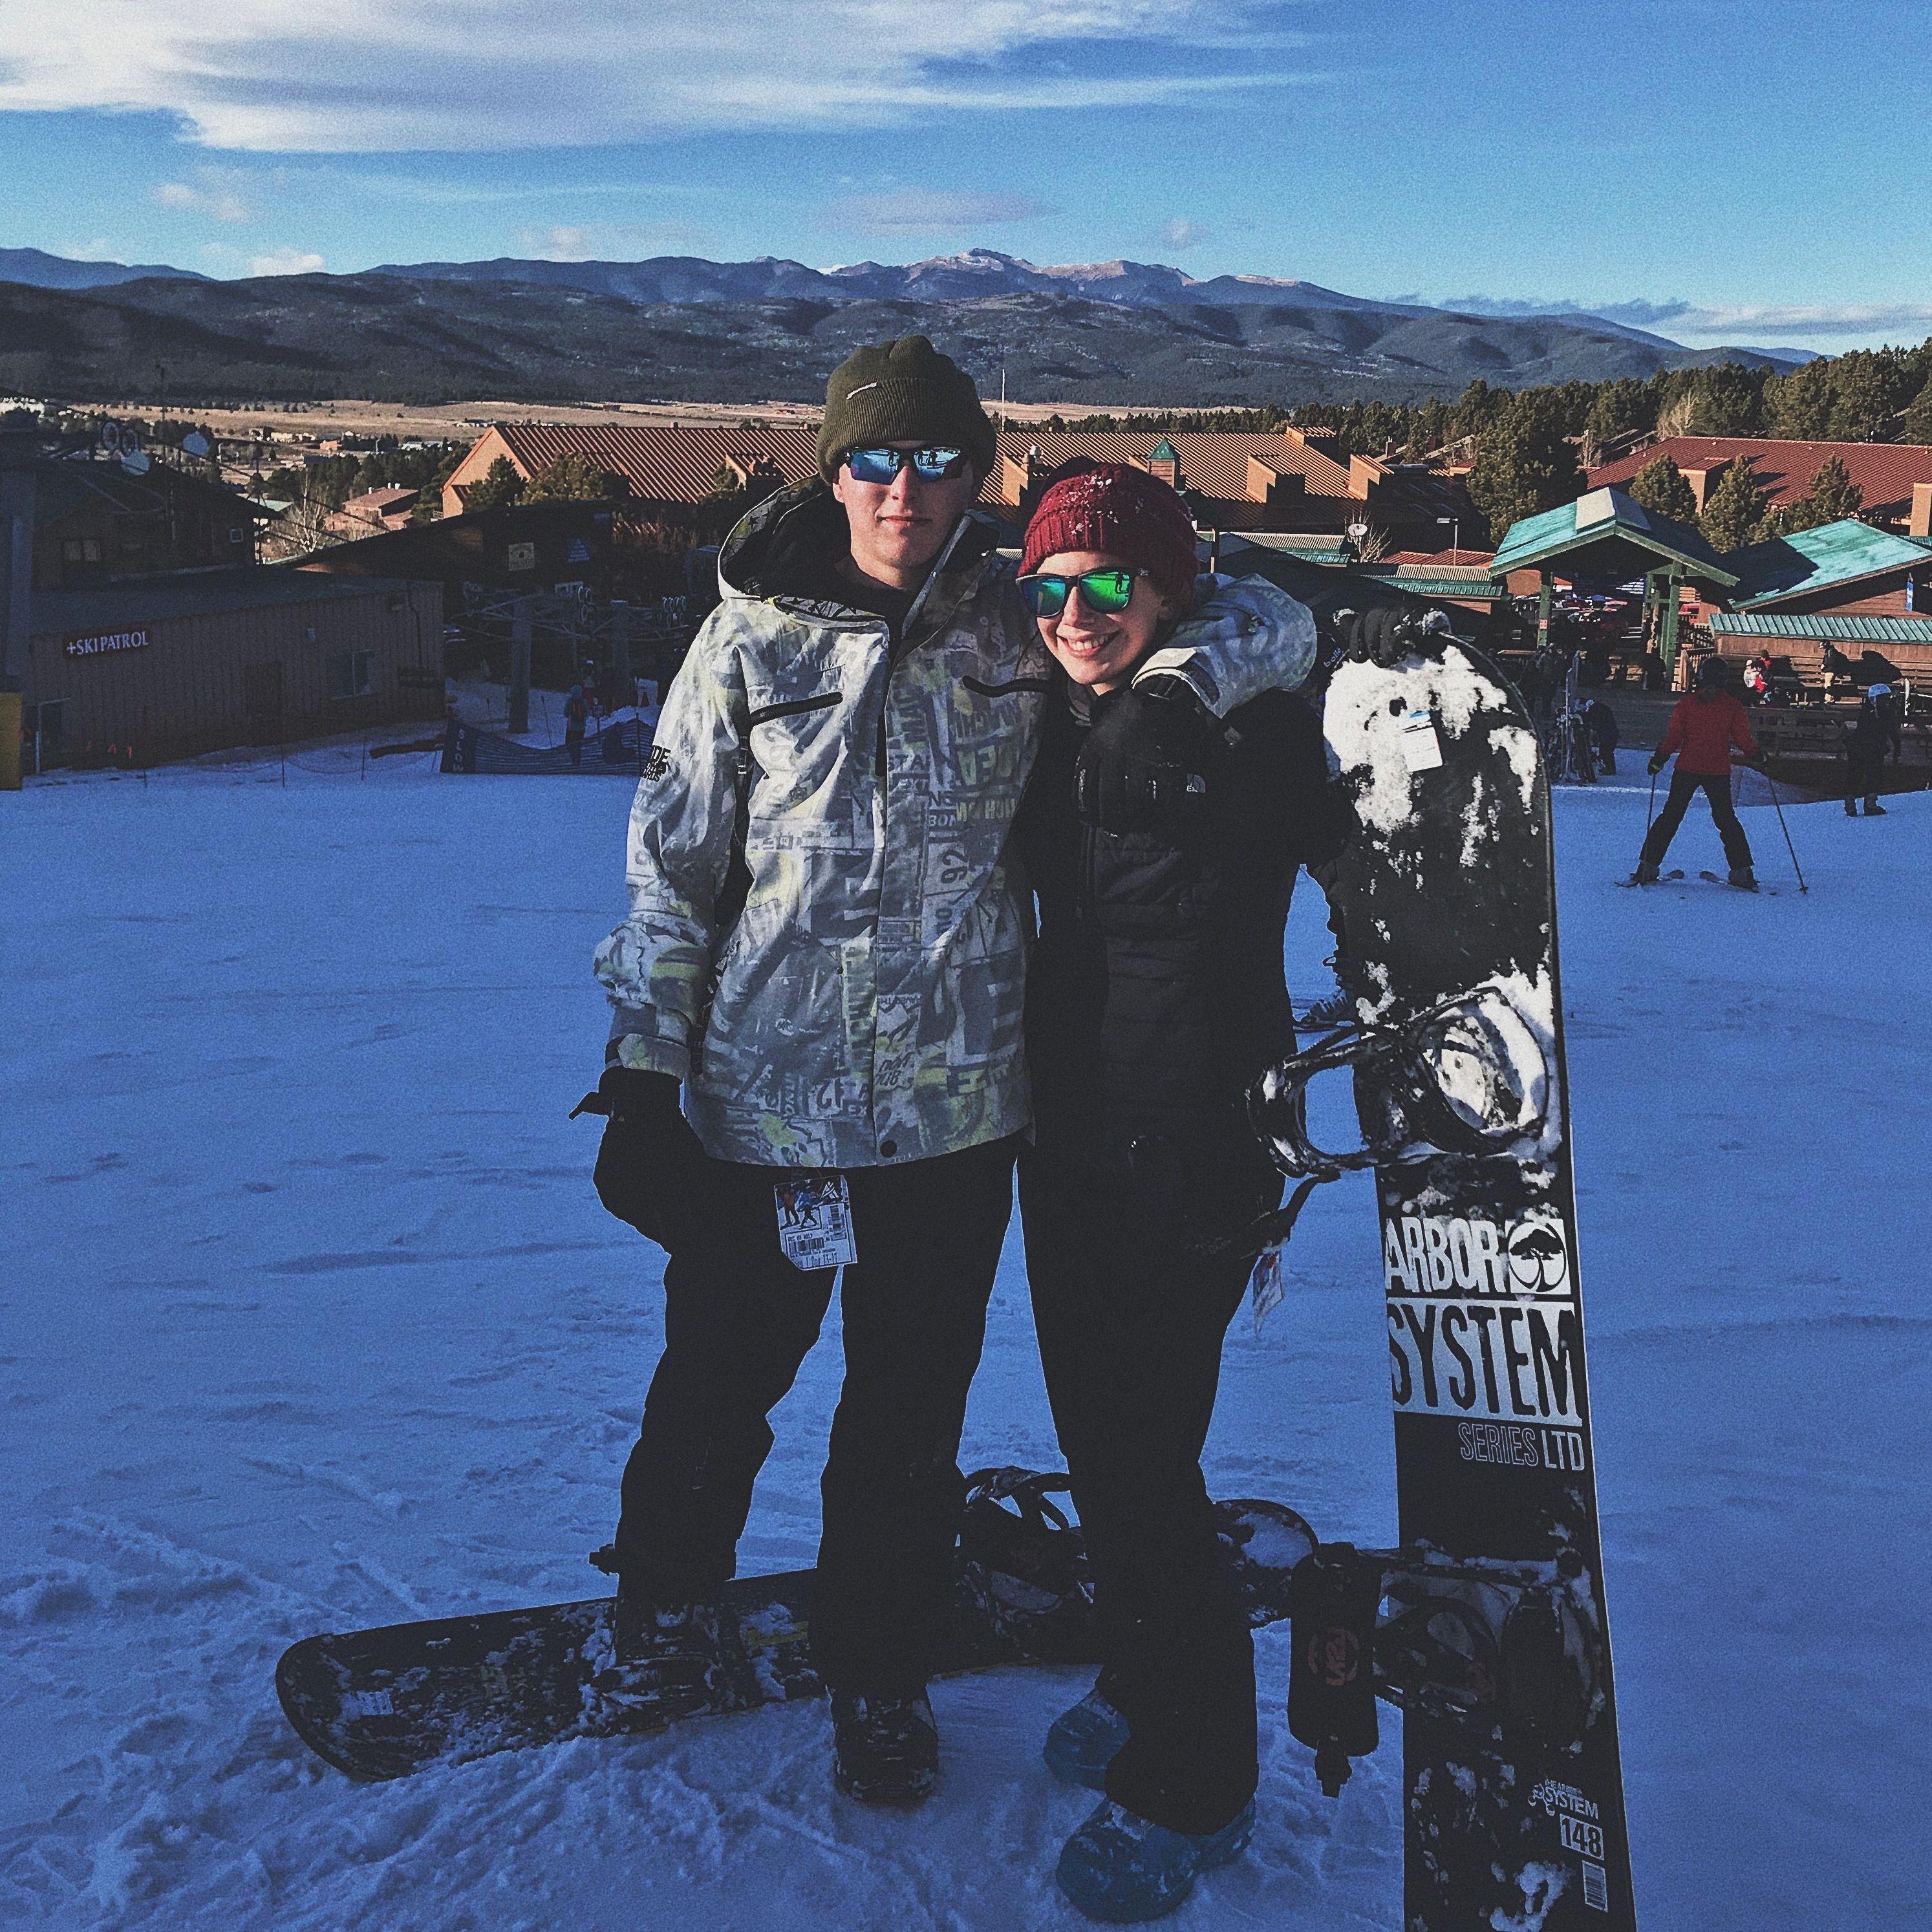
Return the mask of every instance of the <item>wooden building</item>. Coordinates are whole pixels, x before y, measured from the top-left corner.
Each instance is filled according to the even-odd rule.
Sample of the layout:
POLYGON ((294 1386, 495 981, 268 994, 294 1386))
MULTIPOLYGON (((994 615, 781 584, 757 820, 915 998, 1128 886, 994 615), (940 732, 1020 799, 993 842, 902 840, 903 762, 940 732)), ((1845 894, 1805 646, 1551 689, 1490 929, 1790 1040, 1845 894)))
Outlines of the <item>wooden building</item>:
MULTIPOLYGON (((1202 529, 1340 532, 1364 520, 1396 544, 1436 548, 1455 526, 1469 544, 1480 542, 1486 527, 1468 499, 1461 476, 1348 453, 1322 430, 1287 428, 1270 434, 1205 431, 1052 430, 1036 428, 1000 432, 996 463, 980 490, 980 505, 1015 524, 1023 523, 1042 490, 1073 462, 1130 464, 1149 470, 1183 492, 1202 529)), ((444 487, 445 512, 460 513, 472 489, 501 458, 525 482, 566 455, 622 477, 633 498, 694 506, 724 489, 740 490, 762 482, 794 486, 817 473, 815 428, 796 423, 766 428, 640 424, 494 424, 479 437, 444 487)))
POLYGON ((35 500, 33 583, 37 592, 72 589, 118 577, 185 568, 249 564, 254 561, 256 507, 225 487, 197 474, 154 463, 140 474, 130 473, 118 460, 42 459, 32 464, 35 500))
POLYGON ((25 728, 47 762, 151 764, 239 746, 274 744, 408 721, 440 720, 444 712, 441 586, 434 583, 340 577, 264 566, 174 574, 34 595, 24 704, 25 728))
POLYGON ((1932 514, 1932 446, 1754 438, 1679 436, 1654 440, 1594 469, 1588 475, 1592 489, 1613 485, 1624 490, 1639 471, 1660 458, 1669 458, 1684 476, 1700 512, 1726 470, 1738 461, 1749 464, 1753 478, 1772 507, 1784 508, 1808 494, 1816 472, 1828 460, 1837 459, 1862 494, 1861 518, 1898 532, 1925 536, 1932 514))
POLYGON ((1780 674, 1805 686, 1828 686, 1827 651, 1857 664, 1873 652, 1916 684, 1932 680, 1932 543, 1846 519, 1738 550, 1726 559, 1740 582, 1707 620, 1714 646, 1727 658, 1741 659, 1756 654, 1787 661, 1780 674))
POLYGON ((610 506, 556 501, 502 506, 422 524, 406 523, 397 529, 310 552, 296 566, 305 573, 436 580, 445 586, 446 603, 453 608, 465 584, 502 590, 532 591, 581 582, 600 592, 608 588, 611 565, 614 517, 610 506))

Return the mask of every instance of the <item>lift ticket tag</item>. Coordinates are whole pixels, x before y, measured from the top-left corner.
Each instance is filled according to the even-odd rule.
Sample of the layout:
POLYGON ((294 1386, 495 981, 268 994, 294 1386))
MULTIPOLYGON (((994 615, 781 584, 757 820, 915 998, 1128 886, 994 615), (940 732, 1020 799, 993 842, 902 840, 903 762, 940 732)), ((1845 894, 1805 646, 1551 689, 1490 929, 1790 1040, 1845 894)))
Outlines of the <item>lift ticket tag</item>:
POLYGON ((1408 770, 1412 774, 1440 768, 1444 762, 1432 715, 1427 709, 1412 709, 1403 717, 1400 729, 1401 750, 1408 770))
POLYGON ((776 1183, 775 1193, 779 1238, 788 1261, 801 1270, 814 1270, 853 1264, 856 1258, 848 1182, 843 1173, 806 1174, 776 1183))

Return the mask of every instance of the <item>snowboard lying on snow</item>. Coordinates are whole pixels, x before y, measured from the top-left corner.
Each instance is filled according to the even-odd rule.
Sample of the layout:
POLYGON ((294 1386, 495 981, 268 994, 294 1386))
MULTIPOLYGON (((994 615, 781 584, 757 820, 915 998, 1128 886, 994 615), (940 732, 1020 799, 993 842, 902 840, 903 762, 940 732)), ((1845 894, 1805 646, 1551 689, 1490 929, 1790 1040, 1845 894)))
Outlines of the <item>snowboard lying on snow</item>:
MULTIPOLYGON (((726 1586, 705 1623, 703 1643, 682 1673, 620 1662, 613 1642, 611 1598, 417 1622, 300 1640, 280 1658, 275 1681, 283 1708, 299 1736, 328 1763, 361 1780, 397 1779, 428 1766, 574 1739, 627 1735, 823 1694, 810 1653, 811 1570, 737 1580, 726 1586)), ((1095 1662, 1098 1657, 1081 1538, 1050 1499, 1065 1480, 1004 1468, 971 1478, 945 1673, 1027 1661, 1095 1662)), ((1231 1501, 1216 1504, 1219 1534, 1253 1626, 1287 1616, 1288 1580, 1316 1539, 1294 1511, 1267 1502, 1231 1501)))
POLYGON ((1375 1172, 1395 1428, 1400 1550, 1320 1546, 1298 1571, 1289 1720, 1331 1792, 1377 1740, 1375 1691, 1404 1707, 1405 1927, 1414 1932, 1514 1926, 1630 1932, 1635 1928, 1599 1533, 1568 1129, 1547 780, 1532 723, 1514 690, 1479 652, 1441 638, 1390 668, 1345 662, 1328 688, 1324 734, 1360 823, 1330 891, 1341 919, 1340 967, 1355 1018, 1264 1076, 1250 1102, 1256 1126, 1299 1186, 1289 1209, 1255 1230, 1250 1245, 1286 1238, 1310 1188, 1352 1168, 1375 1172), (1351 1070, 1364 1145, 1337 1154, 1310 1141, 1306 1088, 1318 1073, 1351 1070))

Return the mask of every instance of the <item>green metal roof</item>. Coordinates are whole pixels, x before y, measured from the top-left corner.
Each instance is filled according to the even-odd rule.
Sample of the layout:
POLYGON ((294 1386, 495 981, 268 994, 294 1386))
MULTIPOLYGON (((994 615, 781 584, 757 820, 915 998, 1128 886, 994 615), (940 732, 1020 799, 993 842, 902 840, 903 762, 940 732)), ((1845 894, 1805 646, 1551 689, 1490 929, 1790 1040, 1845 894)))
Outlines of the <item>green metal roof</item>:
POLYGON ((1370 565, 1360 572, 1406 593, 1426 598, 1496 601, 1508 596, 1506 584, 1490 578, 1486 570, 1474 570, 1466 576, 1449 570, 1432 570, 1426 566, 1399 566, 1388 570, 1370 565))
POLYGON ((1641 507, 1622 490, 1605 487, 1588 493, 1576 501, 1512 524, 1489 567, 1499 578, 1513 570, 1567 562, 1579 574, 1626 577, 1634 572, 1676 564, 1684 578, 1725 588, 1736 582, 1735 573, 1696 530, 1641 507))
POLYGON ((1178 454, 1172 443, 1164 435, 1153 448, 1150 453, 1148 460, 1151 462, 1179 462, 1178 454))
POLYGON ((1932 646, 1932 617, 1817 615, 1801 616, 1770 613, 1715 613, 1708 620, 1713 635, 1785 639, 1817 643, 1932 646))
POLYGON ((1273 532, 1223 532, 1224 542, 1232 539, 1244 548, 1250 548, 1315 564, 1339 566, 1347 561, 1350 553, 1342 549, 1342 539, 1317 534, 1284 535, 1273 532))
POLYGON ((1851 518, 1738 550, 1725 559, 1739 580, 1734 599, 1743 610, 1812 594, 1871 576, 1915 568, 1932 562, 1932 544, 1896 534, 1851 518))

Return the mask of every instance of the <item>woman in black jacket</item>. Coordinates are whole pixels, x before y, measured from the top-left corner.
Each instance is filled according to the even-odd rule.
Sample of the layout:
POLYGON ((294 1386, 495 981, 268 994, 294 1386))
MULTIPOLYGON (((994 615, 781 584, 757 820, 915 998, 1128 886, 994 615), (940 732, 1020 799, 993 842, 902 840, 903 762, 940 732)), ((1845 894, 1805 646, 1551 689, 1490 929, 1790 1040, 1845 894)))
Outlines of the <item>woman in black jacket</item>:
MULTIPOLYGON (((1028 980, 1027 1036, 1036 1132, 1019 1173, 1028 1273, 1047 1386, 1093 1568, 1106 1664, 1092 1694, 1054 1724, 1046 1754, 1056 1774, 1108 1794, 1061 1856, 1060 1885, 1083 1910, 1108 1919, 1153 1918, 1180 1904, 1198 1871, 1238 1855, 1251 1831, 1258 1764, 1252 1642, 1217 1542, 1199 1461, 1215 1399, 1223 1335, 1242 1298, 1251 1263, 1207 1250, 1280 1203, 1281 1180, 1246 1121, 1247 1087, 1294 1044, 1282 957, 1284 922, 1298 868, 1332 860, 1352 821, 1327 772, 1318 720, 1303 698, 1276 691, 1232 712, 1211 758, 1192 754, 1178 773, 1184 829, 1111 834, 1085 823, 1075 807, 1082 744, 1145 699, 1127 681, 1191 600, 1196 566, 1192 525, 1176 493, 1142 470, 1107 466, 1064 480, 1045 496, 1028 529, 1020 586, 1062 670, 1014 842, 1036 895, 1040 927, 1028 980)), ((1304 626, 1312 663, 1315 628, 1304 607, 1256 580, 1256 620, 1304 626)))

